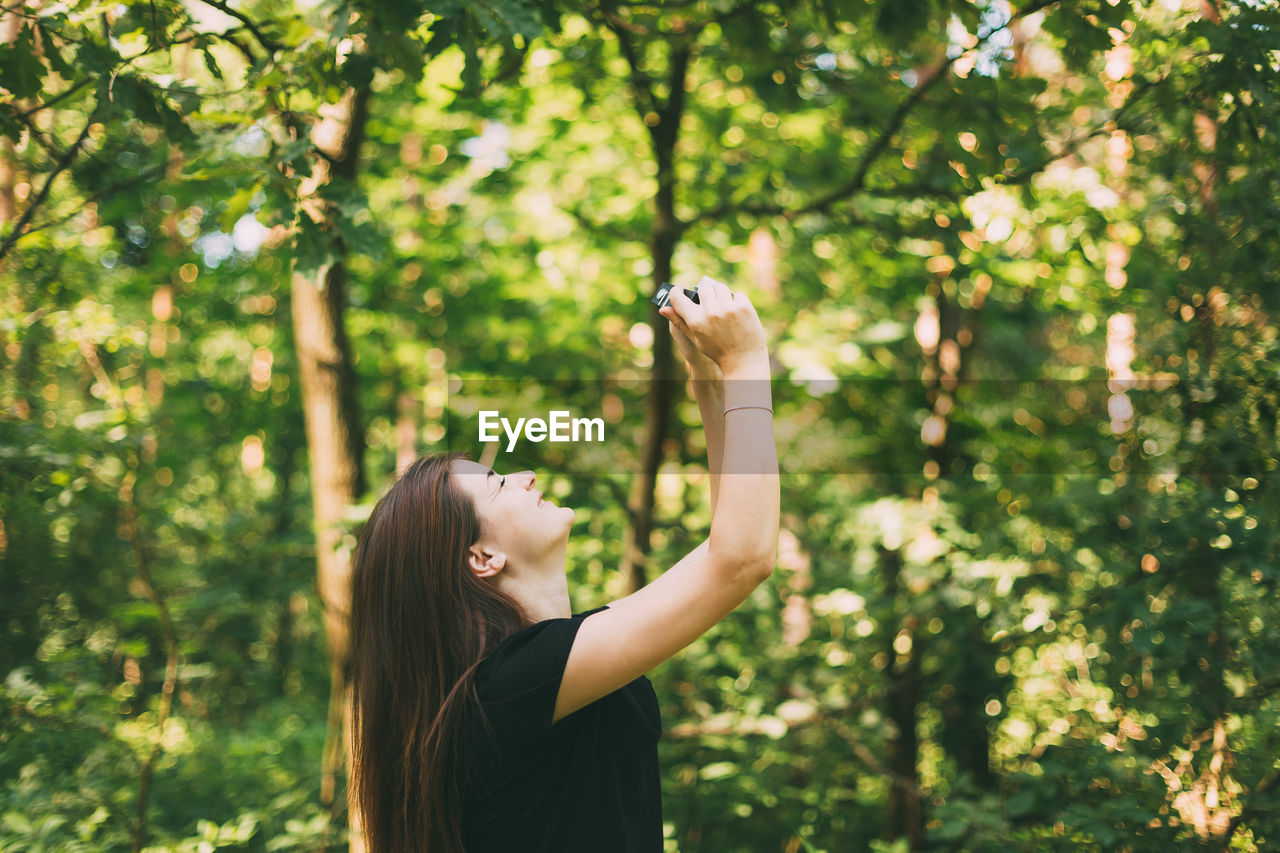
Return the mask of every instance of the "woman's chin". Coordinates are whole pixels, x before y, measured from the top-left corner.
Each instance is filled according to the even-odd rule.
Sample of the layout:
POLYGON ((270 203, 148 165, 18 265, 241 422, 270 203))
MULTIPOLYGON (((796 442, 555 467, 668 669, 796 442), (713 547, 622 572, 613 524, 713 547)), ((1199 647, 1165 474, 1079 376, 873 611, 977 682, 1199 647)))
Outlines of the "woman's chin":
POLYGON ((556 524, 550 521, 550 517, 553 515, 557 522, 564 524, 564 535, 567 535, 576 517, 576 513, 573 508, 566 506, 561 506, 548 501, 544 501, 539 504, 539 510, 548 513, 548 516, 544 516, 548 524, 556 524))

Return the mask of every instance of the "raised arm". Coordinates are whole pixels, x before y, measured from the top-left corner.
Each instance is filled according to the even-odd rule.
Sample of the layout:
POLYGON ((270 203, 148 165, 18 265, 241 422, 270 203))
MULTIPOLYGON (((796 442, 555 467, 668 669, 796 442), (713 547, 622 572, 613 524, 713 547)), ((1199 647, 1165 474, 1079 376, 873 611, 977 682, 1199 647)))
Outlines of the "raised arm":
POLYGON ((723 374, 719 366, 699 349, 676 324, 679 320, 674 308, 667 304, 659 312, 669 320, 669 329, 688 367, 694 399, 698 405, 706 443, 712 514, 714 520, 718 498, 723 455, 725 394, 723 374))
POLYGON ((710 496, 713 521, 718 507, 719 490, 723 465, 725 392, 723 378, 718 368, 713 364, 715 374, 691 373, 694 397, 698 405, 702 421, 707 449, 710 496))
POLYGON ((723 487, 716 496, 710 536, 651 584, 582 621, 569 656, 558 695, 555 714, 557 720, 616 690, 684 648, 738 606, 773 571, 779 518, 778 464, 773 434, 767 351, 759 318, 745 294, 735 293, 716 281, 699 289, 702 304, 698 306, 673 290, 674 324, 723 371, 726 414, 723 409, 710 414, 722 422, 723 446, 720 474, 723 487))

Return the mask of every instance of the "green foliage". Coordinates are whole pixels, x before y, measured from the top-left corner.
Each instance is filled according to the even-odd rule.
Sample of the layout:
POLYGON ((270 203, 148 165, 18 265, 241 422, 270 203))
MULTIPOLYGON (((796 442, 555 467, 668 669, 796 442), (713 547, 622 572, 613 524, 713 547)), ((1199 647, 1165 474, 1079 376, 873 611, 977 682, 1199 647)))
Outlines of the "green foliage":
MULTIPOLYGON (((661 747, 670 850, 1213 850, 1229 826, 1233 850, 1274 846, 1278 700, 1276 484, 1280 119, 1271 4, 1221 3, 1222 24, 1149 3, 1050 4, 1029 20, 1000 3, 676 3, 567 7, 498 0, 488 3, 353 3, 309 9, 236 5, 251 23, 180 3, 66 4, 29 12, 0 54, 0 130, 20 212, 56 177, 19 239, 4 223, 0 503, 0 848, 18 851, 127 849, 142 827, 146 850, 343 849, 342 814, 323 804, 318 777, 328 683, 309 517, 305 435, 290 316, 290 278, 344 260, 371 481, 370 504, 404 452, 481 448, 474 442, 475 402, 610 415, 605 447, 525 444, 496 468, 536 468, 548 494, 579 509, 569 566, 575 607, 585 609, 620 596, 630 474, 639 469, 653 336, 647 299, 661 182, 674 186, 676 281, 709 274, 747 288, 767 323, 774 354, 785 529, 776 576, 720 627, 654 673, 667 727, 661 747), (370 112, 355 178, 332 175, 310 132, 351 87, 369 91, 370 112), (1132 317, 1134 386, 1108 385, 1109 324, 1132 317), (907 791, 921 807, 914 843, 894 808, 907 791), (166 663, 177 641, 173 710, 161 725, 166 663), (151 774, 144 826, 139 821, 140 779, 151 774), (1132 72, 1111 48, 1122 33, 1132 72)), ((697 409, 680 389, 657 496, 654 571, 701 542, 709 519, 697 409)))

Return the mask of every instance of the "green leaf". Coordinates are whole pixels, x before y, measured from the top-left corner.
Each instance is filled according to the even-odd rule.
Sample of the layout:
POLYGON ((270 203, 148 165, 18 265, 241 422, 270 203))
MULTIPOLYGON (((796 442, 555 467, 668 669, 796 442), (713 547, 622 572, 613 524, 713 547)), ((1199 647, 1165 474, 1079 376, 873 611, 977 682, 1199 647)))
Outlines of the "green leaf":
POLYGON ((337 259, 335 248, 331 235, 323 230, 305 214, 299 216, 299 222, 294 241, 295 252, 294 259, 294 268, 297 273, 307 275, 315 273, 334 263, 337 259))
POLYGON ((313 144, 309 138, 303 138, 289 143, 278 148, 274 155, 276 162, 283 165, 297 166, 300 161, 305 161, 314 148, 313 144))
POLYGON ((12 43, 0 46, 0 86, 7 90, 16 98, 33 98, 41 93, 45 68, 35 53, 33 27, 24 25, 12 43))
POLYGON ((113 69, 122 63, 121 57, 111 46, 91 41, 81 42, 76 51, 75 65, 80 68, 91 69, 113 69))
POLYGON ((335 179, 321 188, 320 195, 328 202, 337 208, 342 217, 350 219, 369 210, 369 204, 368 199, 357 184, 351 181, 335 179))
POLYGON ((41 41, 44 57, 48 63, 51 70, 57 73, 69 82, 75 79, 75 72, 72 67, 61 54, 60 50, 56 48, 51 35, 52 29, 49 25, 48 18, 37 23, 41 32, 41 41))
POLYGON ((148 81, 130 74, 120 74, 109 83, 104 83, 109 91, 108 98, 113 101, 119 109, 145 123, 161 128, 169 139, 175 141, 189 139, 194 136, 182 115, 169 103, 164 94, 148 81))
POLYGON ((220 219, 220 229, 230 234, 236 224, 247 211, 251 202, 261 186, 263 180, 259 179, 251 185, 242 188, 234 193, 227 202, 220 219))
POLYGON ((1009 798, 1006 804, 1006 811, 1010 818, 1018 818, 1029 813, 1035 805, 1035 795, 1033 791, 1025 790, 1015 794, 1009 798))
POLYGON ((483 58, 481 54, 482 40, 476 37, 478 28, 472 16, 464 13, 460 17, 457 27, 456 45, 462 50, 465 60, 461 76, 462 92, 465 97, 476 97, 482 88, 482 80, 483 58))
POLYGON ((19 111, 12 102, 0 103, 0 134, 15 142, 19 140, 25 128, 24 124, 17 118, 19 111))
POLYGON ((364 53, 357 53, 349 56, 343 64, 340 70, 340 77, 357 90, 365 88, 371 83, 378 64, 373 57, 364 53))
POLYGON ((387 38, 380 52, 380 56, 383 67, 400 69, 406 75, 406 79, 413 82, 420 80, 425 70, 426 59, 425 46, 419 39, 410 37, 402 33, 394 33, 387 38))
POLYGON ((510 0, 493 0, 492 7, 494 13, 500 22, 502 36, 520 35, 527 39, 535 38, 541 35, 544 29, 543 15, 535 4, 510 0))
POLYGON ((382 235, 372 223, 365 223, 355 224, 345 217, 338 217, 339 229, 348 252, 353 254, 365 256, 375 261, 382 261, 386 255, 386 248, 385 241, 382 235))
POLYGON ((21 835, 30 835, 32 827, 27 818, 21 814, 16 812, 6 812, 0 818, 0 823, 12 831, 21 835))
POLYGON ((220 81, 224 78, 213 52, 206 47, 201 53, 205 65, 207 69, 214 78, 220 81))

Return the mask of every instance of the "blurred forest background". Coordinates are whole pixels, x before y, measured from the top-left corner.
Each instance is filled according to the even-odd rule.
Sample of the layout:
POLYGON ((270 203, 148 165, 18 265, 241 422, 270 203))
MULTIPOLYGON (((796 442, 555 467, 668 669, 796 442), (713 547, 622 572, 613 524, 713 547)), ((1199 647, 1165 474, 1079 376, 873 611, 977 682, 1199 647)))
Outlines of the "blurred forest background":
POLYGON ((1277 323, 1280 318, 1280 7, 1268 0, 689 0, 561 4, 553 0, 13 0, 0 12, 0 480, 0 850, 358 850, 348 837, 342 728, 346 572, 361 520, 400 465, 443 447, 481 454, 465 384, 475 380, 512 417, 564 408, 609 422, 605 445, 530 444, 493 460, 500 471, 534 467, 549 494, 579 511, 568 559, 575 609, 602 604, 651 578, 703 538, 710 518, 701 431, 665 326, 646 301, 658 283, 711 275, 751 294, 772 341, 784 512, 778 571, 730 620, 653 674, 666 726, 661 751, 668 851, 1061 851, 1278 850, 1280 834, 1280 598, 1277 594, 1277 323))

